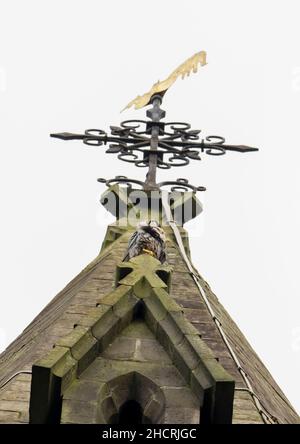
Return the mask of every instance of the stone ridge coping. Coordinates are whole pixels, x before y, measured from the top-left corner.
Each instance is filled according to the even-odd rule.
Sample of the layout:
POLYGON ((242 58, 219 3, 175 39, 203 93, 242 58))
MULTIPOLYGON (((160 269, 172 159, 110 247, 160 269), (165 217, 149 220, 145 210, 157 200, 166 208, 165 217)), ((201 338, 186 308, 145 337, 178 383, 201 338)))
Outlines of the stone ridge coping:
POLYGON ((118 266, 123 271, 125 266, 131 271, 117 283, 118 287, 107 295, 75 326, 73 331, 58 341, 48 355, 36 362, 33 366, 30 407, 30 422, 55 422, 55 413, 58 401, 66 389, 94 360, 133 319, 137 311, 142 312, 146 323, 157 339, 166 350, 177 368, 198 398, 200 404, 206 406, 207 414, 212 422, 231 422, 234 388, 234 380, 217 361, 209 348, 201 339, 198 332, 185 317, 181 307, 172 299, 166 290, 167 284, 159 278, 156 272, 164 271, 163 279, 170 279, 170 267, 162 267, 158 260, 148 255, 142 255, 118 266), (122 283, 131 276, 135 276, 129 285, 122 283))
POLYGON ((162 264, 155 258, 146 254, 144 254, 133 258, 128 262, 123 262, 117 265, 115 282, 116 286, 121 285, 126 285, 134 287, 135 294, 142 299, 151 292, 151 289, 156 288, 165 288, 170 291, 172 266, 166 264, 162 264))

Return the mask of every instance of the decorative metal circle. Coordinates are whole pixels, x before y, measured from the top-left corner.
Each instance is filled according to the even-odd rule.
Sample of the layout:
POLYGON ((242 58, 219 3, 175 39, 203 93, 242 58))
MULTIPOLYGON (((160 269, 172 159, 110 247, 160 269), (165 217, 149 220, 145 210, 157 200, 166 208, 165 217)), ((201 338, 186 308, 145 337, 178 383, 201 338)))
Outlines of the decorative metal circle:
POLYGON ((170 169, 171 167, 172 166, 167 163, 159 159, 158 158, 157 166, 158 168, 163 169, 170 169))
POLYGON ((98 136, 99 137, 102 137, 107 135, 108 134, 104 131, 99 129, 89 129, 84 132, 87 137, 86 136, 83 140, 83 143, 90 146, 99 146, 103 145, 103 141, 99 140, 98 136))
POLYGON ((166 126, 170 126, 170 128, 174 131, 185 131, 190 129, 191 127, 191 125, 185 122, 169 122, 164 125, 166 126))
POLYGON ((104 131, 99 129, 87 129, 89 130, 85 130, 85 135, 93 137, 96 136, 103 136, 108 134, 104 131))
POLYGON ((142 189, 144 186, 144 182, 134 179, 127 178, 126 176, 116 176, 115 178, 106 180, 107 179, 102 178, 98 178, 97 181, 101 183, 105 183, 107 187, 119 183, 123 185, 126 185, 128 189, 132 190, 132 184, 139 185, 142 189))
POLYGON ((160 188, 164 186, 171 186, 171 191, 174 192, 185 192, 191 190, 194 192, 201 191, 205 191, 206 189, 205 187, 199 186, 198 187, 193 185, 189 183, 187 179, 181 178, 180 178, 175 181, 165 181, 158 184, 160 188))
POLYGON ((171 192, 185 192, 189 190, 189 187, 177 185, 178 186, 175 186, 171 187, 171 192))
POLYGON ((190 124, 183 122, 166 122, 165 124, 165 128, 170 127, 170 128, 173 132, 168 131, 164 130, 163 135, 172 136, 173 136, 177 133, 179 134, 188 130, 191 128, 190 124))
POLYGON ((212 136, 206 136, 206 141, 210 142, 213 141, 213 144, 218 144, 218 145, 226 143, 225 142, 225 138, 221 136, 210 135, 212 136))
POLYGON ((186 157, 184 157, 179 155, 175 155, 170 157, 169 157, 168 161, 168 165, 176 167, 184 166, 189 164, 189 159, 186 157))
POLYGON ((213 147, 208 149, 206 149, 206 154, 216 156, 223 155, 227 152, 223 148, 216 146, 213 147))
POLYGON ((141 128, 141 125, 146 125, 147 123, 148 122, 144 120, 132 119, 131 120, 127 120, 120 123, 121 127, 125 130, 129 130, 127 131, 138 134, 145 134, 147 130, 137 131, 137 129, 141 128))
POLYGON ((126 162, 132 163, 136 163, 138 156, 135 154, 131 152, 123 152, 119 154, 118 153, 118 158, 126 162), (129 158, 127 157, 131 157, 131 159, 129 158))
POLYGON ((225 143, 225 138, 220 136, 207 136, 205 140, 209 142, 213 142, 211 144, 211 148, 209 147, 206 148, 206 152, 207 154, 216 156, 219 155, 223 155, 227 152, 225 150, 221 145, 225 143))
POLYGON ((142 168, 147 167, 149 166, 149 162, 144 160, 144 159, 136 161, 135 162, 135 166, 142 168))
POLYGON ((83 143, 90 146, 99 146, 103 145, 103 142, 98 139, 91 137, 87 137, 83 139, 83 143))

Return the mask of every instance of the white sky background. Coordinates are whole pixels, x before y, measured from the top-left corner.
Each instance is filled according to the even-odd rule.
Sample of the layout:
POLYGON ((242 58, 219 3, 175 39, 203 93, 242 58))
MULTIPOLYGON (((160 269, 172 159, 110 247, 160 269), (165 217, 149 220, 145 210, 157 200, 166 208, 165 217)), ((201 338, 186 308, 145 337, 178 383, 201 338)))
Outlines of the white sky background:
POLYGON ((96 182, 97 177, 111 178, 120 173, 143 179, 145 171, 120 161, 113 155, 105 155, 102 148, 87 148, 80 141, 65 142, 49 138, 49 132, 73 131, 80 132, 88 128, 107 129, 125 119, 144 117, 144 110, 118 113, 130 99, 147 91, 153 82, 163 78, 188 57, 200 50, 207 50, 209 64, 187 80, 178 80, 165 97, 163 107, 167 112, 167 120, 187 121, 207 135, 223 135, 228 143, 259 146, 260 152, 246 154, 230 153, 221 157, 206 156, 188 167, 159 172, 159 180, 186 177, 194 184, 207 186, 207 192, 199 195, 204 204, 204 211, 198 220, 199 230, 193 228, 191 242, 193 261, 250 342, 295 407, 300 411, 300 300, 299 293, 300 185, 299 170, 300 52, 299 1, 198 1, 129 1, 32 1, 0 0, 0 145, 1 149, 0 180, 1 200, 0 261, 1 279, 0 346, 3 350, 60 290, 98 254, 109 218, 98 202, 104 186, 96 182))

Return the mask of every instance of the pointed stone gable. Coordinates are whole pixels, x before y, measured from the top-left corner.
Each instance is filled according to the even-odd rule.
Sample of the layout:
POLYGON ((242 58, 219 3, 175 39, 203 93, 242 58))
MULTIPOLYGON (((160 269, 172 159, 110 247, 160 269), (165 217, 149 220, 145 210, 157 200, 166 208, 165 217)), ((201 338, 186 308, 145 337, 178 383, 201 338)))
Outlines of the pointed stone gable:
POLYGON ((93 423, 113 423, 118 421, 118 413, 122 405, 129 399, 136 399, 140 404, 143 410, 144 422, 149 423, 174 422, 183 423, 199 423, 199 402, 197 398, 192 392, 164 349, 158 342, 146 323, 141 320, 135 320, 118 335, 113 341, 74 382, 64 394, 63 398, 61 419, 61 423, 76 423, 80 422, 93 423))
MULTIPOLYGON (((166 282, 170 282, 171 268, 167 266, 162 266, 158 260, 148 255, 142 255, 132 259, 129 263, 122 263, 117 267, 116 282, 117 288, 107 295, 79 321, 71 333, 57 341, 52 351, 33 365, 30 408, 30 421, 36 423, 59 422, 61 401, 64 410, 64 394, 76 384, 84 371, 88 372, 90 366, 94 367, 94 361, 98 362, 98 371, 101 372, 101 364, 107 364, 100 357, 123 362, 119 376, 126 376, 129 370, 125 360, 139 362, 141 351, 129 356, 131 348, 136 342, 124 336, 123 330, 139 319, 143 320, 155 339, 154 349, 164 351, 148 361, 156 364, 156 372, 163 373, 162 365, 157 366, 160 356, 169 356, 168 362, 172 367, 170 374, 179 374, 191 399, 198 399, 198 420, 201 413, 208 423, 231 423, 234 389, 234 382, 232 378, 217 361, 212 352, 201 339, 199 333, 186 319, 182 309, 169 295, 166 282), (165 283, 159 275, 165 278, 165 283), (121 342, 123 346, 116 346, 121 342)), ((144 365, 135 366, 135 374, 142 375, 164 393, 164 388, 158 384, 154 369, 145 373, 144 365)), ((99 405, 95 407, 96 399, 92 399, 96 411, 93 422, 107 421, 107 417, 99 414, 99 405)), ((166 418, 171 419, 167 409, 162 409, 160 421, 165 422, 166 418)), ((108 386, 111 382, 109 371, 105 380, 98 380, 108 386)), ((69 406, 68 415, 63 418, 74 418, 69 406)), ((104 402, 99 394, 98 404, 104 402)), ((144 349, 145 356, 152 351, 144 349)), ((115 406, 115 416, 120 406, 115 406)), ((173 386, 171 377, 168 388, 173 386)), ((180 420, 184 422, 185 415, 180 420)))
MULTIPOLYGON (((199 277, 201 286, 242 366, 238 368, 216 325, 183 259, 172 230, 166 225, 168 266, 163 267, 150 256, 136 258, 128 263, 121 263, 133 228, 118 223, 120 219, 117 213, 118 222, 108 227, 101 251, 97 258, 90 264, 54 298, 0 357, 0 423, 13 423, 42 422, 117 422, 120 404, 131 396, 142 405, 145 422, 228 422, 232 419, 232 423, 264 423, 264 417, 255 405, 253 395, 258 396, 265 410, 280 423, 297 423, 300 419, 270 374, 202 277, 199 277), (254 394, 248 391, 243 378, 244 371, 253 385, 254 394), (178 414, 178 394, 181 390, 180 399, 184 400, 184 413, 178 414), (162 366, 157 361, 157 354, 161 359, 162 366)), ((186 254, 190 257, 187 231, 178 226, 186 254)), ((180 201, 174 198, 171 211, 175 220, 182 211, 180 201)), ((188 200, 196 216, 202 209, 191 192, 188 200)))

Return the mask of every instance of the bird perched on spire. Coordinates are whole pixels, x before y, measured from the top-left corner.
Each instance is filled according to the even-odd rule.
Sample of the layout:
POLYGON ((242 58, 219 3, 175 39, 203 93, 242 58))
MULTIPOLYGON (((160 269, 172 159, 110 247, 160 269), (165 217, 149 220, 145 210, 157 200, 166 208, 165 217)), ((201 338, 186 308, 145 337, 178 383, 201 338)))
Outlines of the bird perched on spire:
POLYGON ((132 258, 139 255, 144 254, 149 254, 158 259, 162 263, 166 262, 166 251, 165 243, 166 239, 164 231, 159 225, 158 222, 152 220, 148 223, 144 221, 139 223, 136 230, 131 237, 129 241, 127 251, 123 260, 124 261, 128 261, 132 258))

